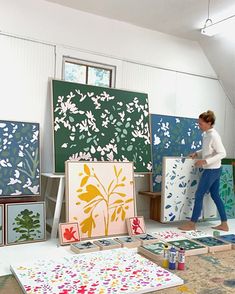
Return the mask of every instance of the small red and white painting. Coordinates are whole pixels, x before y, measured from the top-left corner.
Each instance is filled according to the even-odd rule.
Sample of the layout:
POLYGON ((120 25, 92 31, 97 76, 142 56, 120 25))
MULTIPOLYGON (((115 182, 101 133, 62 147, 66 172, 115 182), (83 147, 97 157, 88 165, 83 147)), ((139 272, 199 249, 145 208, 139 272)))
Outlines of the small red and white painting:
POLYGON ((137 216, 135 217, 128 218, 126 219, 127 225, 128 233, 131 237, 132 236, 143 234, 146 234, 146 230, 145 226, 144 217, 142 216, 137 216))
POLYGON ((59 226, 59 233, 60 245, 64 245, 68 244, 76 243, 80 241, 80 236, 78 223, 77 222, 71 223, 67 222, 69 223, 60 223, 59 226))

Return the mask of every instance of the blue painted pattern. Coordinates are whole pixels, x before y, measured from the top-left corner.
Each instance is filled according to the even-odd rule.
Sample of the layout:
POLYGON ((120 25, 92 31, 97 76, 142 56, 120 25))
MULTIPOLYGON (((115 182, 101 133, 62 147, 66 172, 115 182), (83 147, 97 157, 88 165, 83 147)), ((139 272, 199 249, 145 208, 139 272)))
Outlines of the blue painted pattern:
POLYGON ((152 175, 153 186, 152 188, 154 192, 161 191, 162 173, 162 160, 163 156, 186 156, 191 153, 197 150, 201 149, 202 139, 202 134, 199 128, 197 119, 181 117, 169 116, 153 114, 151 116, 152 149, 153 169, 153 177, 152 175))
POLYGON ((31 196, 39 195, 40 191, 40 163, 39 140, 39 124, 35 123, 6 121, 0 121, 0 197, 8 197, 31 196))

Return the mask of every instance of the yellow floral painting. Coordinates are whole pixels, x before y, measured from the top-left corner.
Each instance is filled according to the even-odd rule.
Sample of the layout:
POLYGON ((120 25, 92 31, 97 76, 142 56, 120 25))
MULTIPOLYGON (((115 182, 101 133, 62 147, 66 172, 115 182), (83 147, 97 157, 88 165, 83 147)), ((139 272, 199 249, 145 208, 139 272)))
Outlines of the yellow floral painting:
POLYGON ((81 232, 81 238, 86 238, 124 234, 128 233, 125 220, 135 215, 135 200, 133 174, 133 162, 90 162, 68 161, 66 163, 66 203, 67 221, 71 222, 78 221, 81 232))

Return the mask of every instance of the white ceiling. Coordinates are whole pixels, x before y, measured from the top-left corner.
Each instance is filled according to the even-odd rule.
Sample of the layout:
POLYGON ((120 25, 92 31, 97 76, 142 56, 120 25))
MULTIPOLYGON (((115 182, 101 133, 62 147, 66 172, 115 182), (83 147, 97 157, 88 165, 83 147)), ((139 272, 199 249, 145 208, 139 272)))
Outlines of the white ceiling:
MULTIPOLYGON (((220 80, 230 100, 235 106, 235 85, 233 77, 235 76, 235 36, 230 39, 226 39, 219 37, 208 37, 200 35, 200 30, 208 17, 208 0, 97 0, 46 0, 48 1, 90 13, 114 19, 130 23, 142 27, 158 31, 179 37, 198 41, 203 49, 220 80)), ((209 18, 214 22, 235 14, 235 0, 210 0, 209 18)))

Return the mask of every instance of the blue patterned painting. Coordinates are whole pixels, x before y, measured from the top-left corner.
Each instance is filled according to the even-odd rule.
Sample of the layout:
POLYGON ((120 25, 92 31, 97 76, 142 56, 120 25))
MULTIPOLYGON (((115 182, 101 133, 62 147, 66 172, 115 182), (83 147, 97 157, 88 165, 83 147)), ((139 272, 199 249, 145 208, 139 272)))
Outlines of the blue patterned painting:
POLYGON ((230 218, 234 218, 235 216, 235 198, 233 182, 233 166, 231 165, 229 165, 225 164, 227 165, 222 165, 222 172, 220 180, 220 196, 224 204, 226 212, 227 217, 230 218))
POLYGON ((6 121, 0 121, 0 197, 36 196, 40 194, 40 168, 39 135, 39 124, 37 123, 6 121))
POLYGON ((163 156, 186 156, 191 153, 201 148, 202 140, 202 133, 199 128, 197 119, 190 118, 169 116, 153 114, 151 116, 152 147, 153 172, 152 181, 152 188, 154 192, 161 192, 162 172, 162 162, 163 156))
POLYGON ((2 204, 0 204, 0 245, 1 247, 4 243, 4 205, 2 204))

